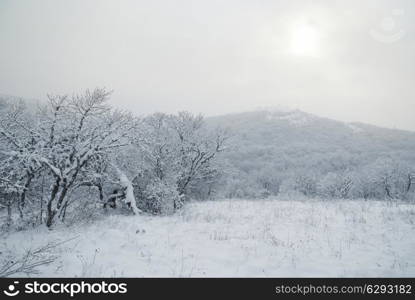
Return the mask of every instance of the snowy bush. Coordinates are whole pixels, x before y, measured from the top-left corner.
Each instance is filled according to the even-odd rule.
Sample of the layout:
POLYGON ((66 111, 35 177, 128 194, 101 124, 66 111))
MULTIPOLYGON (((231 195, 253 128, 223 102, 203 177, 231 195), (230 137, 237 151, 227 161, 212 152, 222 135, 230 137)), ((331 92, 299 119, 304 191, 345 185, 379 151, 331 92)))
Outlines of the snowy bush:
POLYGON ((178 194, 177 188, 175 184, 170 184, 167 182, 156 180, 147 185, 142 197, 141 201, 143 206, 145 210, 155 214, 170 214, 174 212, 176 208, 180 208, 182 205, 182 197, 178 194))
POLYGON ((305 195, 306 196, 308 196, 312 197, 316 195, 317 191, 317 181, 315 177, 311 175, 306 174, 302 174, 295 177, 293 189, 305 195))
POLYGON ((323 177, 318 183, 318 187, 319 193, 322 197, 329 198, 340 198, 344 199, 348 198, 350 190, 353 185, 353 181, 348 174, 338 174, 331 172, 323 177))

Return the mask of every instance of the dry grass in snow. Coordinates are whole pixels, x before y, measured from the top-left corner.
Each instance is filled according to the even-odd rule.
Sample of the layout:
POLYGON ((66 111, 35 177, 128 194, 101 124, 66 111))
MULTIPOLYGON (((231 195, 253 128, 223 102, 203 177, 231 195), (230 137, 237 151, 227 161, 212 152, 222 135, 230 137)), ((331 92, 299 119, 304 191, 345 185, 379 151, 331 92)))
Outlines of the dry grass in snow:
MULTIPOLYGON (((224 200, 188 204, 184 210, 172 216, 161 217, 143 216, 108 216, 88 225, 57 228, 51 231, 44 228, 12 233, 2 238, 0 252, 16 255, 49 243, 77 237, 55 249, 53 255, 59 257, 51 263, 40 267, 36 276, 53 277, 201 277, 292 277, 339 276, 343 277, 390 276, 415 276, 415 205, 372 201, 344 201, 224 200)), ((16 276, 26 276, 23 272, 16 276)))

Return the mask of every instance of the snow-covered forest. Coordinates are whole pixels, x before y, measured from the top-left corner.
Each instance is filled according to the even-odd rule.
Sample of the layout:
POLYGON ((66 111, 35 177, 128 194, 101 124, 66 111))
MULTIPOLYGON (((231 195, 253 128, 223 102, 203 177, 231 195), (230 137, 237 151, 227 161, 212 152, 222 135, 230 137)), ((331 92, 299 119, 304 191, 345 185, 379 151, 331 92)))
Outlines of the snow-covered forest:
POLYGON ((223 155, 228 173, 221 189, 223 198, 263 198, 285 194, 332 199, 344 199, 413 200, 415 189, 415 132, 383 128, 361 123, 347 123, 319 117, 299 110, 279 109, 260 109, 256 111, 215 117, 208 120, 209 124, 225 128, 232 133, 227 151, 223 155))
POLYGON ((135 214, 142 212, 157 214, 169 214, 181 208, 198 186, 209 185, 222 171, 216 163, 216 157, 224 150, 227 137, 226 132, 221 130, 206 130, 202 116, 182 112, 172 116, 160 113, 141 118, 112 108, 108 103, 110 93, 104 89, 96 89, 79 95, 69 96, 49 96, 46 104, 30 106, 23 101, 2 101, 0 130, 1 142, 1 170, 0 183, 1 205, 7 212, 3 225, 7 227, 16 222, 21 226, 44 224, 49 227, 80 212, 87 213, 99 209, 114 209, 121 206, 135 214))
MULTIPOLYGON (((362 124, 350 124, 322 118, 297 110, 265 110, 207 118, 187 112, 172 114, 159 113, 143 116, 115 109, 111 104, 111 92, 98 88, 73 95, 49 95, 45 101, 33 101, 4 96, 0 98, 0 214, 3 255, 0 264, 0 276, 42 274, 46 276, 110 276, 114 270, 116 276, 223 276, 304 275, 414 275, 415 261, 408 261, 408 251, 413 246, 415 185, 415 133, 381 128, 362 124), (276 256, 281 261, 288 254, 291 264, 282 263, 283 269, 267 269, 264 261, 257 261, 252 274, 249 269, 215 269, 216 256, 203 251, 204 265, 187 266, 182 252, 181 270, 171 262, 176 261, 177 243, 181 243, 195 265, 194 253, 188 249, 198 245, 181 240, 185 230, 198 243, 216 249, 212 242, 238 240, 236 254, 257 256, 259 250, 270 259, 274 257, 270 248, 275 247, 285 250, 285 256, 276 256), (297 249, 306 241, 312 256, 319 246, 342 263, 356 251, 373 251, 383 259, 386 254, 371 246, 386 243, 395 257, 376 269, 362 270, 356 265, 332 269, 332 273, 312 273, 313 266, 297 269, 293 267, 305 259, 297 249), (106 264, 117 246, 107 244, 106 234, 113 240, 124 238, 129 247, 139 247, 143 258, 155 255, 160 260, 167 260, 167 269, 153 269, 153 264, 139 264, 143 269, 137 273, 118 260, 113 268, 106 264), (89 240, 93 231, 103 238, 96 244, 83 243, 80 257, 93 255, 93 263, 80 259, 82 272, 68 267, 76 265, 67 247, 74 247, 74 240, 89 240), (157 239, 169 239, 172 233, 175 240, 162 251, 154 244, 157 239), (324 245, 324 235, 314 236, 314 229, 340 236, 324 245), (239 239, 265 243, 261 250, 241 244, 239 239), (389 232, 391 227, 402 230, 402 239, 411 236, 404 244, 389 232), (101 262, 102 273, 94 262, 98 251, 104 252, 101 262), (366 233, 384 240, 370 240, 370 247, 365 244, 366 233), (142 248, 130 239, 137 239, 147 244, 142 248), (355 233, 347 231, 349 224, 358 227, 355 233), (304 230, 302 240, 293 232, 304 230), (377 225, 376 232, 364 228, 377 225), (289 231, 276 232, 282 226, 289 231), (169 228, 179 231, 169 233, 169 228)), ((127 251, 124 257, 128 263, 137 256, 127 251)), ((369 255, 367 259, 373 263, 374 257, 369 255)))

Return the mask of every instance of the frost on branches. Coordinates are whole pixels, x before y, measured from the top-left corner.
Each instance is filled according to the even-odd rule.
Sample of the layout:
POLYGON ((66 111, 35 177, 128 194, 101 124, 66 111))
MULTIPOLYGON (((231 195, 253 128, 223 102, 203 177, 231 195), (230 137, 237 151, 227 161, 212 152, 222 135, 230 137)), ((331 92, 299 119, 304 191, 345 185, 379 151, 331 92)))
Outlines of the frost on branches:
MULTIPOLYGON (((29 114, 23 106, 16 107, 12 106, 4 112, 6 118, 2 119, 0 130, 3 139, 6 143, 6 149, 2 149, 4 163, 9 162, 7 166, 20 174, 13 175, 16 179, 2 177, 2 182, 12 182, 16 190, 9 197, 20 198, 19 208, 24 206, 24 196, 34 177, 46 177, 49 192, 45 195, 44 203, 40 203, 46 215, 46 225, 50 227, 53 223, 56 217, 63 218, 69 205, 68 199, 73 190, 82 185, 96 185, 96 179, 89 176, 100 163, 114 151, 130 143, 130 134, 136 129, 137 121, 132 115, 113 110, 107 103, 110 93, 103 89, 96 89, 92 91, 86 91, 83 95, 65 96, 48 96, 49 102, 40 108, 28 118, 24 118, 24 114, 29 114), (17 168, 20 164, 24 168, 17 168)), ((4 192, 11 191, 9 186, 4 192)))
POLYGON ((199 184, 208 184, 212 174, 218 175, 217 167, 214 163, 217 157, 225 148, 227 133, 221 130, 212 131, 206 129, 202 116, 196 116, 186 112, 182 112, 176 115, 154 114, 144 119, 141 134, 144 138, 141 143, 140 150, 140 155, 142 163, 134 180, 137 186, 139 202, 143 209, 155 213, 166 213, 180 208, 187 199, 193 196, 192 188, 199 184))
POLYGON ((128 113, 115 110, 108 104, 110 91, 98 88, 92 91, 87 90, 82 94, 69 96, 49 95, 47 103, 35 107, 26 105, 23 101, 0 101, 0 158, 2 167, 0 171, 0 183, 1 205, 7 208, 8 214, 7 225, 13 222, 13 209, 17 208, 18 215, 21 221, 33 224, 44 223, 50 228, 57 219, 64 221, 69 212, 76 212, 79 208, 92 210, 104 206, 110 201, 115 209, 117 201, 121 201, 135 214, 145 211, 153 213, 169 213, 181 207, 183 202, 190 197, 192 185, 201 183, 215 172, 214 160, 219 152, 223 152, 226 135, 219 131, 212 133, 205 128, 202 117, 183 112, 176 115, 156 114, 140 119, 128 113))

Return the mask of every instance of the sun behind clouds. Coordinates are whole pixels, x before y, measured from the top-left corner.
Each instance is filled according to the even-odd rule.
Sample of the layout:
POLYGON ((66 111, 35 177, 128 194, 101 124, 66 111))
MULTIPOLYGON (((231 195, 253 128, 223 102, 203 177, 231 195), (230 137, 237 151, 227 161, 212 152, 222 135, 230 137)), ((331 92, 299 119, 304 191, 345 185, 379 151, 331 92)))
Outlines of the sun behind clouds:
POLYGON ((304 56, 315 57, 319 56, 321 50, 320 45, 321 34, 317 28, 311 24, 307 23, 299 23, 294 25, 291 33, 290 48, 290 53, 300 56, 304 56))

